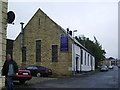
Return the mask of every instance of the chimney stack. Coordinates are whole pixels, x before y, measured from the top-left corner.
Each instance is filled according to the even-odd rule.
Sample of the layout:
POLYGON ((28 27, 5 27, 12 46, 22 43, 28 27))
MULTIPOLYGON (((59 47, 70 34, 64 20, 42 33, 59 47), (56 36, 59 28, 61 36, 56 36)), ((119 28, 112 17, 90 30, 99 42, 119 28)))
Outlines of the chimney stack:
POLYGON ((72 31, 69 31, 69 33, 72 37, 72 31))
POLYGON ((67 34, 69 34, 69 28, 67 28, 67 34))

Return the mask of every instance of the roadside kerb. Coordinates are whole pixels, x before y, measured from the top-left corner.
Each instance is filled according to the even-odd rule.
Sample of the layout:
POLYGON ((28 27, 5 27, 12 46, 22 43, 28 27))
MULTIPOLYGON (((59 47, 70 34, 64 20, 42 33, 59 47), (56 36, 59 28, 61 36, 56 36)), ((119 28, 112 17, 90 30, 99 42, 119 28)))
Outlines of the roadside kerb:
POLYGON ((28 84, 34 84, 45 81, 49 80, 53 80, 58 78, 54 78, 44 77, 32 77, 32 79, 28 81, 25 82, 28 84))

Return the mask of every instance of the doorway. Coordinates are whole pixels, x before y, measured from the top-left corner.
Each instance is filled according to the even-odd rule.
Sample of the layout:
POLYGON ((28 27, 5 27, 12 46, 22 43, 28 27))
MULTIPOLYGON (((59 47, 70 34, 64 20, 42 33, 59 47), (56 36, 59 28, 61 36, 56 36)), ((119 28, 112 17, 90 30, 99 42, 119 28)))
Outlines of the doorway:
POLYGON ((79 65, 79 57, 76 57, 76 72, 79 73, 79 69, 78 71, 79 65))

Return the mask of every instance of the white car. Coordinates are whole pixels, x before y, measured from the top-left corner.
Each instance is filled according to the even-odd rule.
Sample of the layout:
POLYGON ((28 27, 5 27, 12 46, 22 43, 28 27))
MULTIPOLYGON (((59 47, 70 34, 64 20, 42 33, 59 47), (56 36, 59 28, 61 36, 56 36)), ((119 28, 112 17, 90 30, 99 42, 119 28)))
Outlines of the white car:
POLYGON ((113 69, 113 66, 110 66, 107 68, 112 69, 113 69))
POLYGON ((100 71, 108 71, 108 67, 106 65, 102 65, 100 68, 100 71))

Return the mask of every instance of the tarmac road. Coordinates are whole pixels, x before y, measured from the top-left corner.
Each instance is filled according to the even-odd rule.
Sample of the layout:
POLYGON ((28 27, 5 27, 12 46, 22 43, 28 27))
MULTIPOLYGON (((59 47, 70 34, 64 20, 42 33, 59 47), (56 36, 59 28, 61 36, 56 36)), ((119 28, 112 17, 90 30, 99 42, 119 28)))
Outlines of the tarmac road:
POLYGON ((92 74, 88 74, 80 76, 68 78, 61 79, 57 79, 45 81, 38 83, 30 85, 24 84, 26 85, 16 85, 16 87, 18 87, 25 88, 23 87, 30 88, 118 88, 118 85, 120 85, 120 82, 118 82, 118 78, 119 80, 120 78, 117 77, 120 76, 120 74, 119 75, 118 71, 120 72, 120 69, 116 68, 118 67, 114 67, 114 69, 110 69, 109 71, 105 72, 96 72, 92 74))

